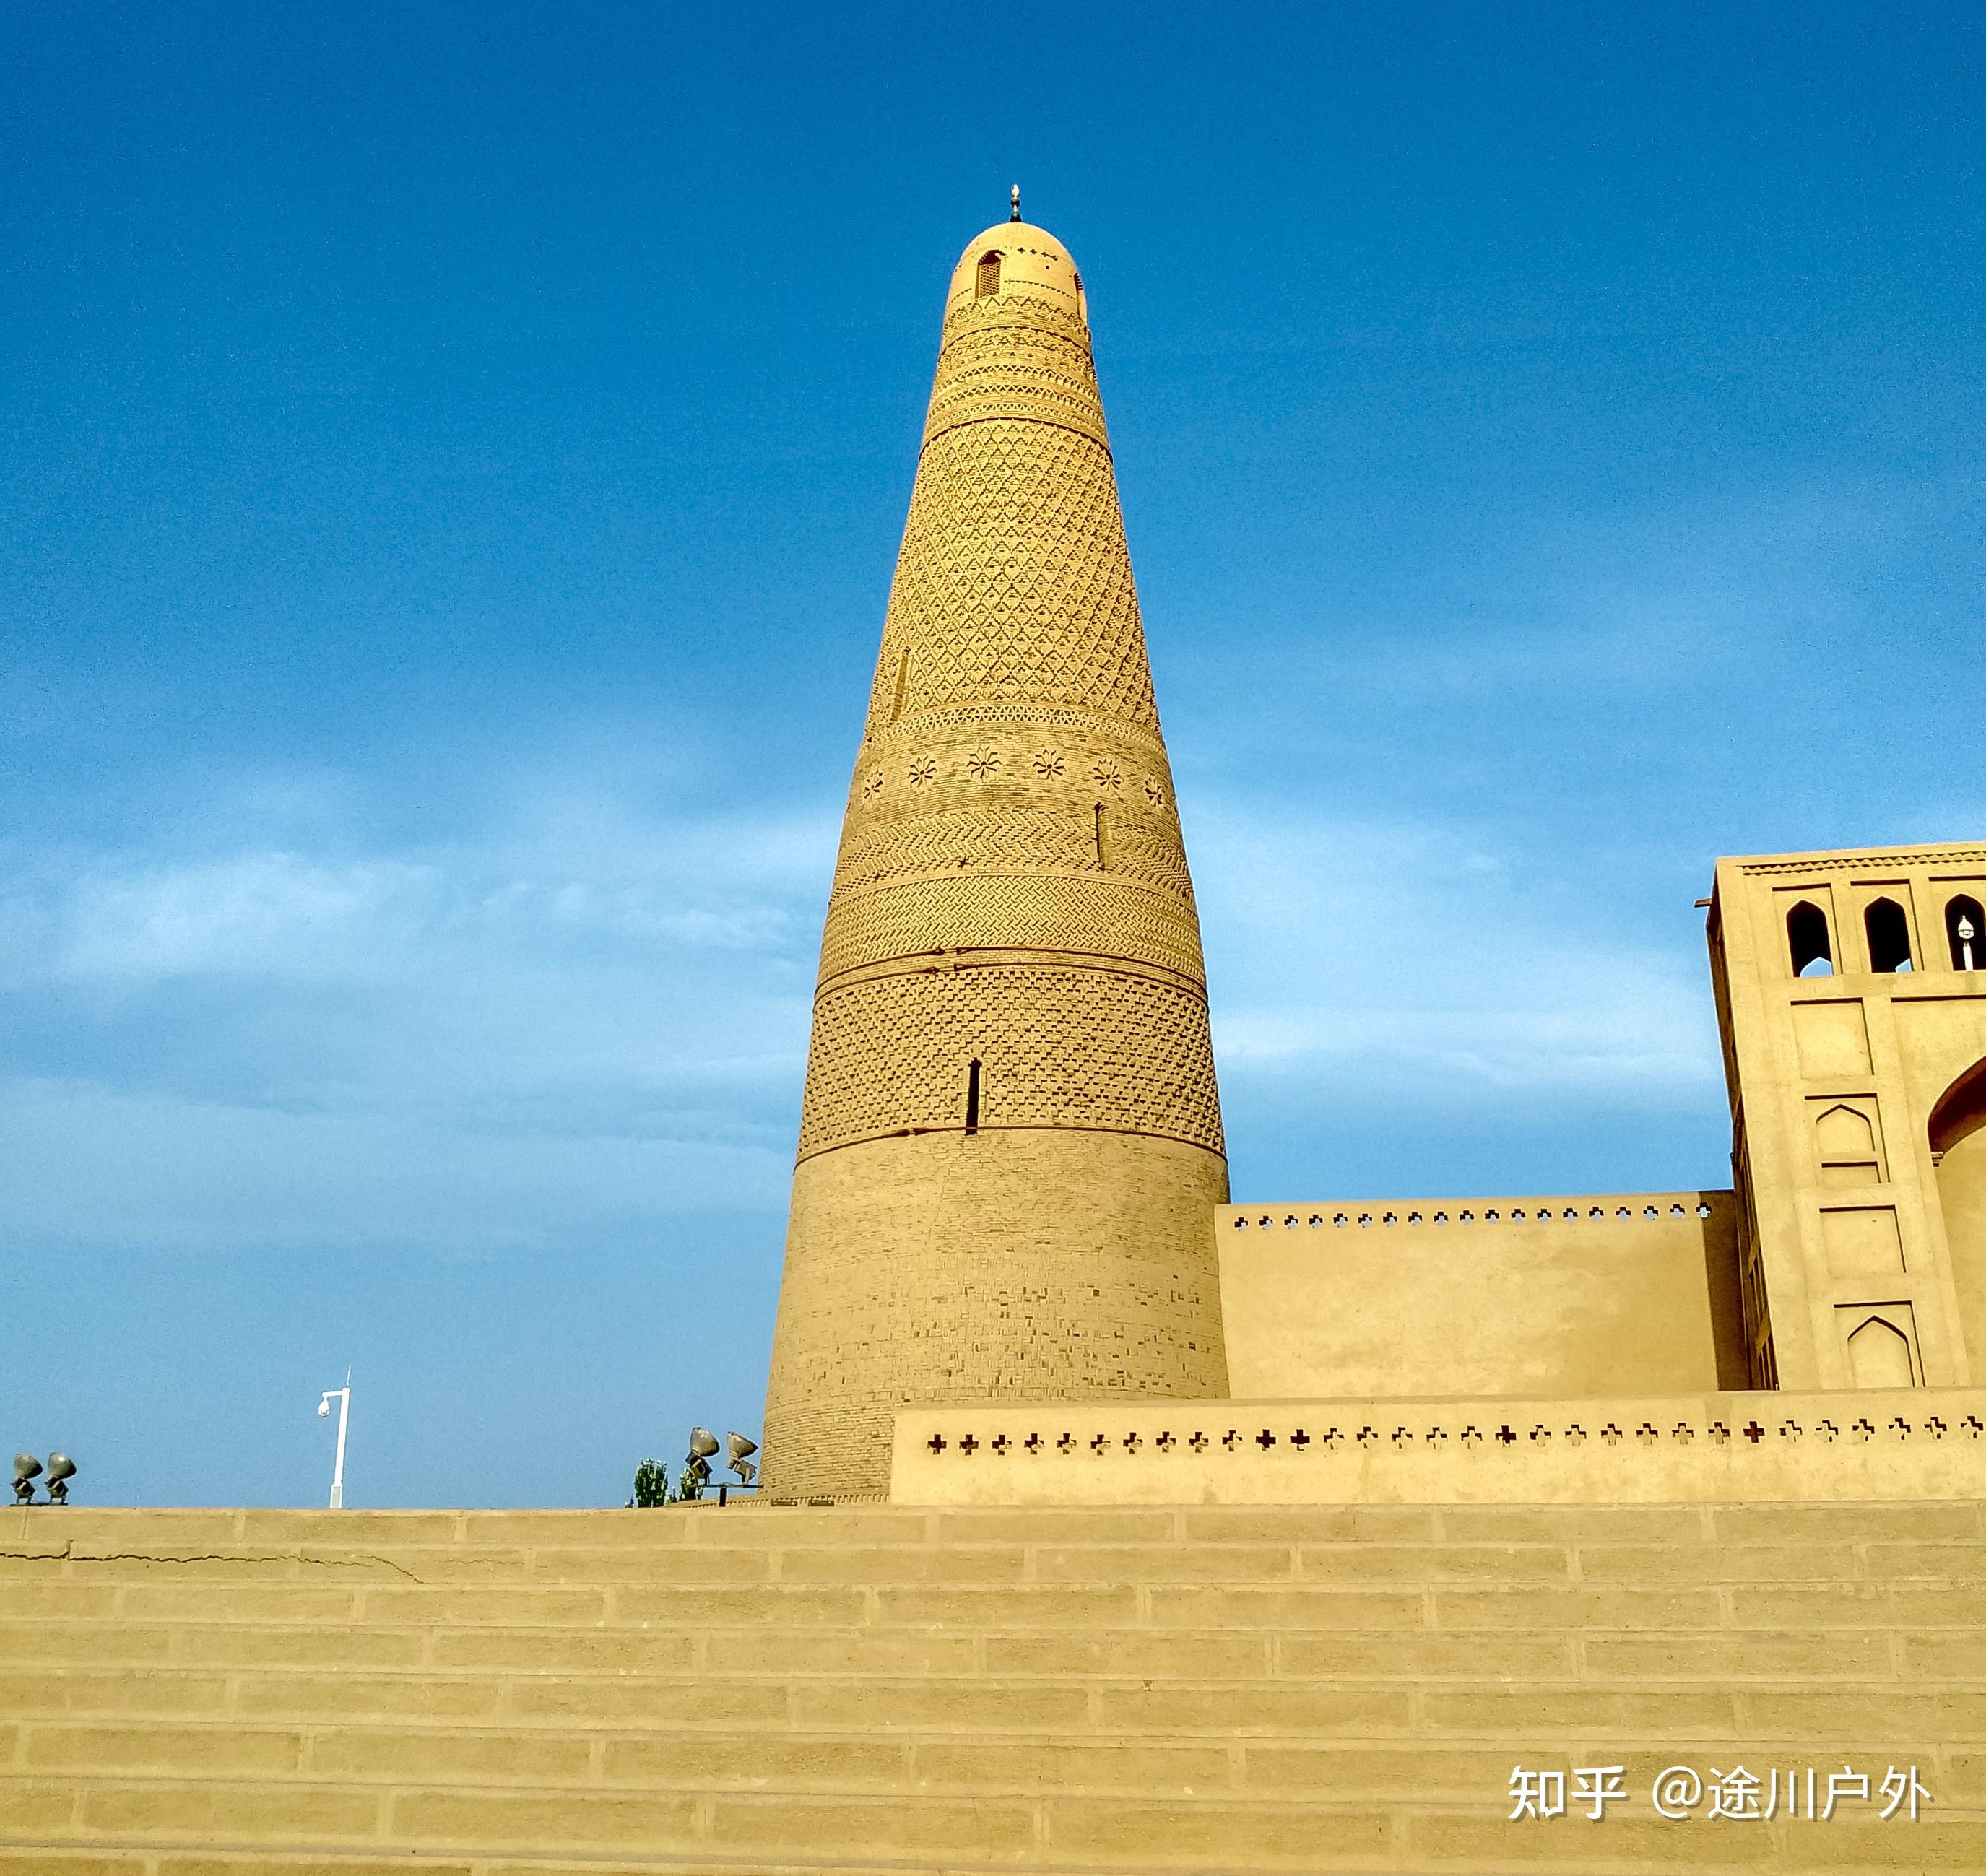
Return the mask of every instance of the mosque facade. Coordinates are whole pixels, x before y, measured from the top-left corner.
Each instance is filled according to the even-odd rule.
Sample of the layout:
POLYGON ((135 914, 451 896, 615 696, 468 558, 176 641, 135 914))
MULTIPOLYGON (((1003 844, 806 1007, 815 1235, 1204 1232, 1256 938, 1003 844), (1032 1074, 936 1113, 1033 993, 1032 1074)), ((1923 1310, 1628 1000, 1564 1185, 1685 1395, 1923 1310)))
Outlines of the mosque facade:
POLYGON ((769 1496, 813 1500, 882 1496, 913 1469, 993 1407, 1193 1401, 1601 1400, 1967 1388, 1986 1366, 1986 846, 1972 843, 1723 859, 1703 908, 1733 1125, 1731 1186, 1656 1192, 1230 1201, 1197 914, 1114 480, 1081 277, 1062 243, 1017 216, 970 242, 951 274, 923 446, 850 793, 823 947, 766 1423, 769 1496))

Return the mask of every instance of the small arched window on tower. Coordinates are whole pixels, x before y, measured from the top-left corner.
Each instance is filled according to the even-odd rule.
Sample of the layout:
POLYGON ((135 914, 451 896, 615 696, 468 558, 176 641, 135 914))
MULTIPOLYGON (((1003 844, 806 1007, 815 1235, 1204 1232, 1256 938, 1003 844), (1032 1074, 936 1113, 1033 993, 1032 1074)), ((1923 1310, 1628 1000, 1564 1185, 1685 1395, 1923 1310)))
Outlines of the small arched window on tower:
POLYGON ((1986 914, 1978 898, 1960 893, 1947 903, 1945 915, 1953 969, 1962 970, 1986 969, 1986 914))
POLYGON ((1882 974, 1914 970, 1908 920, 1902 906, 1891 899, 1881 896, 1867 906, 1864 920, 1871 970, 1882 974))
POLYGON ((1082 281, 1079 272, 1074 272, 1073 276, 1079 318, 1086 324, 1086 299, 1082 281))
POLYGON ((981 298, 998 294, 1000 291, 1002 257, 999 250, 988 250, 980 257, 977 264, 976 285, 977 296, 981 298))
POLYGON ((975 1057, 969 1062, 968 1071, 964 1131, 968 1135, 976 1134, 978 1129, 981 1101, 981 1062, 975 1057))
POLYGON ((1792 965, 1796 975, 1803 977, 1832 975, 1834 967, 1826 916, 1819 907, 1810 902, 1802 901, 1794 905, 1786 918, 1792 965))

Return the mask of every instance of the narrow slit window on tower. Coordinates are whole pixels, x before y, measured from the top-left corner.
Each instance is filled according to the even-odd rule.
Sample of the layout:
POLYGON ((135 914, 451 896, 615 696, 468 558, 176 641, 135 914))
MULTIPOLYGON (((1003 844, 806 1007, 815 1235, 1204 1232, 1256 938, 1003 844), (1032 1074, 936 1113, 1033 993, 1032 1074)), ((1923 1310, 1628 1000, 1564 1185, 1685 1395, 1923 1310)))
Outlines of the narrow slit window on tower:
POLYGON ((890 721, 894 725, 900 717, 905 698, 910 655, 909 647, 905 647, 900 652, 895 679, 890 721))
POLYGON ((1111 866, 1109 842, 1106 805, 1099 802, 1093 806, 1096 864, 1100 869, 1109 870, 1111 866))
POLYGON ((978 261, 976 290, 978 297, 984 298, 998 294, 1001 287, 1001 255, 998 250, 988 250, 978 261))
POLYGON ((1787 927, 1792 968, 1796 976, 1833 975, 1834 968, 1826 916, 1818 906, 1803 900, 1795 905, 1787 916, 1787 927))
POLYGON ((964 1131, 970 1135, 978 1130, 981 1098, 981 1062, 976 1058, 969 1062, 968 1072, 964 1125, 964 1131))
POLYGON ((1873 900, 1866 909, 1864 920, 1871 970, 1881 974, 1914 970, 1908 920, 1901 906, 1886 896, 1873 900))
POLYGON ((1953 968, 1961 971, 1986 967, 1986 912, 1978 899, 1962 893, 1952 898, 1946 906, 1946 920, 1953 968))

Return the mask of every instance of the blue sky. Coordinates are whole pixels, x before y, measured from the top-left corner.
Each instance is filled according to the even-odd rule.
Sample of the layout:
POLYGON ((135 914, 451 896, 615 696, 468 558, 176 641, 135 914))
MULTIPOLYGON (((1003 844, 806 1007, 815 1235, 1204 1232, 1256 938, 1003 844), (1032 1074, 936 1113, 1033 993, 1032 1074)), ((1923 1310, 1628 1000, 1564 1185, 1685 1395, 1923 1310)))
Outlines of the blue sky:
POLYGON ((678 1458, 692 1420, 757 1431, 820 911, 909 485, 948 269, 1014 182, 1082 265, 1155 671, 1203 915, 1236 1192, 1243 1197, 1429 1195, 1725 1184, 1727 1134, 1695 899, 1718 853, 1981 835, 1981 21, 1964 6, 1308 5, 1274 7, 451 6, 40 5, 7 9, 0 49, 0 1273, 10 1301, 0 1441, 76 1453, 79 1501, 311 1502, 329 1465, 316 1394, 355 1365, 352 1503, 618 1503, 638 1457, 678 1458))

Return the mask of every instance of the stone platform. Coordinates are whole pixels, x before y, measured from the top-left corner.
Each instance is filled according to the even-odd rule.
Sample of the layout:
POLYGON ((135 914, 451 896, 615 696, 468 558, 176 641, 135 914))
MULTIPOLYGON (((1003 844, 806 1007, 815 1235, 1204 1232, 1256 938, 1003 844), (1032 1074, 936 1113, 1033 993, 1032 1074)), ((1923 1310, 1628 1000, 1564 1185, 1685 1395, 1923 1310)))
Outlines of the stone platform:
POLYGON ((22 1876, 632 1876, 632 1872, 1335 1871, 1975 1871, 1986 1868, 1986 1525, 1977 1500, 1930 1503, 1479 1505, 993 1510, 701 1508, 574 1513, 28 1511, 0 1518, 0 1873, 22 1876), (1833 1821, 1664 1821, 1648 1797, 1659 1769, 1839 1771, 1844 1760, 1876 1777, 1914 1762, 1933 1798, 1915 1824, 1851 1801, 1833 1821), (1620 1763, 1630 1797, 1601 1820, 1506 1821, 1516 1764, 1549 1770, 1620 1763))

